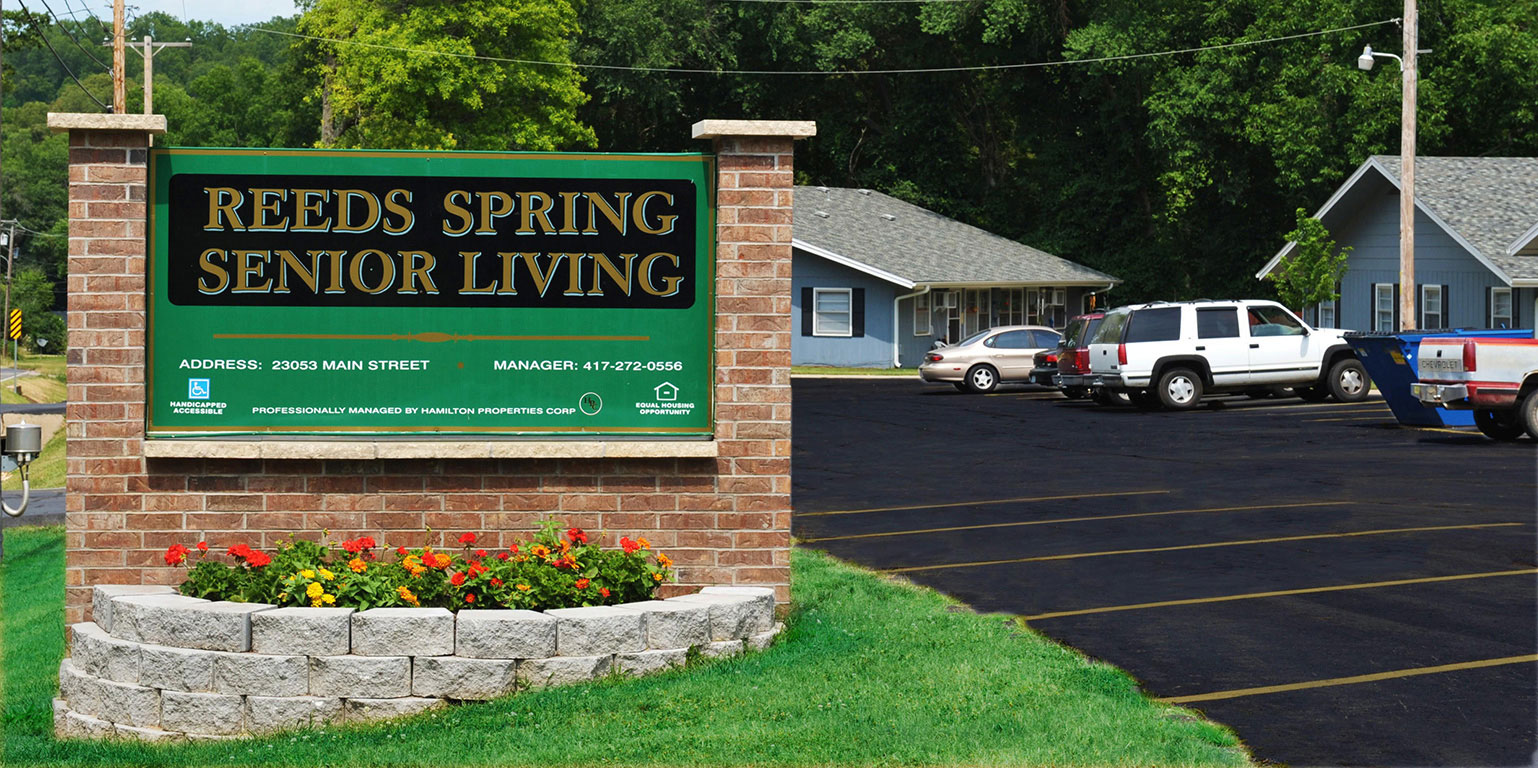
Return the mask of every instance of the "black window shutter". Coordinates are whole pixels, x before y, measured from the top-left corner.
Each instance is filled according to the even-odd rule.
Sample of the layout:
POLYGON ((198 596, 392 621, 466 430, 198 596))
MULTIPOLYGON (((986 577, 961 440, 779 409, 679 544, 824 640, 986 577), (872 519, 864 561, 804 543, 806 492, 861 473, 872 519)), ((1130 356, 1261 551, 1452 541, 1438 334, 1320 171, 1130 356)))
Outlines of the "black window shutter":
POLYGON ((1487 286, 1485 293, 1485 306, 1484 317, 1485 319, 1484 326, 1490 328, 1494 328, 1493 311, 1493 292, 1494 288, 1487 286))
POLYGON ((852 288, 851 311, 852 337, 863 337, 865 333, 865 288, 852 288))
POLYGON ((814 289, 811 287, 803 287, 801 291, 801 336, 813 336, 814 289))
POLYGON ((1445 284, 1441 286, 1441 304, 1442 324, 1443 328, 1451 328, 1456 327, 1451 318, 1449 299, 1450 295, 1449 285, 1445 284))
POLYGON ((1417 330, 1423 330, 1425 315, 1422 302, 1424 295, 1422 284, 1416 284, 1415 288, 1414 301, 1417 330))
POLYGON ((1400 306, 1400 293, 1401 287, 1399 283, 1393 283, 1393 327, 1390 332, 1395 334, 1401 329, 1402 325, 1400 306))

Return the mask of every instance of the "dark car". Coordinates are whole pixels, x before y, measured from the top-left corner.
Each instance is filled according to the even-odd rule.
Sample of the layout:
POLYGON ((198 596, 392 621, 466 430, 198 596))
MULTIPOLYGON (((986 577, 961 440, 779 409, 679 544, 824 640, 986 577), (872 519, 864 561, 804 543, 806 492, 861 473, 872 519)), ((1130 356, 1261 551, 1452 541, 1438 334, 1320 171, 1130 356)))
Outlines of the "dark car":
POLYGON ((1069 322, 1063 333, 1063 339, 1056 361, 1057 374, 1055 382, 1067 397, 1074 399, 1084 398, 1091 394, 1089 383, 1090 373, 1089 342, 1105 316, 1105 312, 1093 312, 1074 317, 1069 322))
POLYGON ((1056 387, 1055 379, 1059 370, 1058 359, 1064 348, 1059 342, 1059 346, 1039 351, 1033 356, 1033 365, 1029 378, 1030 383, 1051 387, 1056 387))

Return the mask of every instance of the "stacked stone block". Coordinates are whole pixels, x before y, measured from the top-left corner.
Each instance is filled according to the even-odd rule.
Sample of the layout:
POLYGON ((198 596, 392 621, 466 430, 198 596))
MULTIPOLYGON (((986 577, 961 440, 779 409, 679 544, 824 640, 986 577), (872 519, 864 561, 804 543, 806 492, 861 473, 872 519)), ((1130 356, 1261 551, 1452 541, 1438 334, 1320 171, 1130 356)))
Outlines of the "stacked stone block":
POLYGON ((289 608, 215 602, 169 594, 157 588, 99 587, 93 600, 106 625, 86 621, 72 626, 71 654, 60 665, 60 698, 54 702, 55 728, 61 736, 78 738, 215 739, 408 715, 456 702, 491 699, 523 689, 581 682, 614 673, 641 675, 683 666, 691 648, 708 657, 728 656, 768 645, 782 627, 775 625, 773 588, 708 588, 699 594, 622 605, 546 611, 410 609, 289 608))

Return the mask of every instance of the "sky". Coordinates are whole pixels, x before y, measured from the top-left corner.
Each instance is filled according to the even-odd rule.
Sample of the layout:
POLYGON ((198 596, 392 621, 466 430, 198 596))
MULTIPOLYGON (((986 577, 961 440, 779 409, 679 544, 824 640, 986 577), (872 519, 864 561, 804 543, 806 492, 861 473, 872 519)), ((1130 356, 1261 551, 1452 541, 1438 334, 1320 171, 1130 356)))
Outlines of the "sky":
MULTIPOLYGON (((127 5, 136 9, 137 14, 162 11, 178 18, 197 19, 213 21, 226 25, 242 24, 265 21, 274 16, 286 16, 298 13, 293 0, 126 0, 127 5)), ((89 7, 104 18, 111 18, 111 0, 90 0, 89 7)), ((71 0, 75 9, 86 3, 81 0, 71 0)))

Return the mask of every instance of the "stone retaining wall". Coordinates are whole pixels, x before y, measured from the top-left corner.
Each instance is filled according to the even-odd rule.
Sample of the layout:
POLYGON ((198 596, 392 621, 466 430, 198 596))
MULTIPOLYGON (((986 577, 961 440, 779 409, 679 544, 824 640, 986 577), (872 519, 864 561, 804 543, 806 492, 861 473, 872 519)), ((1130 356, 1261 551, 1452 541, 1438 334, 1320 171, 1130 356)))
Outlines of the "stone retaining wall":
POLYGON ((461 701, 496 698, 524 688, 571 684, 617 672, 637 676, 683 665, 691 648, 710 658, 765 648, 782 627, 774 623, 775 590, 755 587, 708 587, 695 594, 623 605, 549 610, 466 610, 455 614, 441 608, 284 608, 263 604, 215 602, 178 595, 170 587, 109 585, 93 589, 93 621, 72 625, 71 655, 60 665, 60 697, 54 701, 55 728, 60 737, 87 738, 120 737, 147 740, 232 738, 281 730, 397 717, 461 701))

